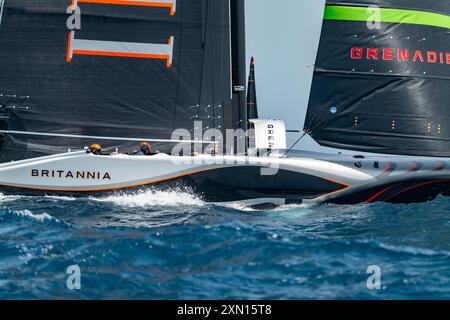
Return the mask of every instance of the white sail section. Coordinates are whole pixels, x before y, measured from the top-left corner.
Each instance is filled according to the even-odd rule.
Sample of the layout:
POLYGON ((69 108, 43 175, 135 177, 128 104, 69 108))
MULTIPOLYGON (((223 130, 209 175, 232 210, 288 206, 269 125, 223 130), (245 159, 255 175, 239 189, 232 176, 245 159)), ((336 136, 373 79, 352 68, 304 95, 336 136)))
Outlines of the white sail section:
POLYGON ((109 41, 105 41, 81 39, 75 39, 75 31, 71 31, 69 35, 67 59, 68 62, 72 61, 74 55, 86 55, 109 56, 136 58, 159 59, 166 60, 166 67, 171 67, 173 60, 173 46, 174 38, 172 35, 169 39, 168 44, 140 43, 109 41))
MULTIPOLYGON (((159 59, 166 60, 166 67, 171 67, 173 60, 173 50, 174 38, 172 35, 169 39, 168 44, 142 43, 123 42, 113 41, 103 41, 91 39, 79 39, 75 38, 75 31, 70 31, 68 41, 67 62, 71 62, 74 55, 114 56, 119 57, 154 59, 159 59)), ((170 7, 170 15, 174 15, 176 11, 176 0, 87 0, 73 0, 72 4, 73 10, 80 3, 92 3, 105 5, 109 4, 127 6, 142 6, 165 7, 170 7)))

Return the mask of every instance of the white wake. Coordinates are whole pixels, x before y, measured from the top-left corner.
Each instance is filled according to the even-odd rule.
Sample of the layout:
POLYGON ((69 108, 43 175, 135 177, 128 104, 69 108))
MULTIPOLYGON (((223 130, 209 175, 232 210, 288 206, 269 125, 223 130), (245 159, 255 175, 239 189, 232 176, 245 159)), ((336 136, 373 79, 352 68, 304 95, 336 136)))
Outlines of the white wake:
POLYGON ((135 193, 115 195, 103 198, 89 198, 93 201, 111 203, 121 206, 130 207, 156 207, 165 206, 169 207, 180 206, 204 206, 206 203, 193 193, 192 194, 185 191, 166 191, 146 190, 135 193))
POLYGON ((0 194, 0 203, 15 201, 16 200, 22 198, 22 196, 5 195, 1 193, 0 194))

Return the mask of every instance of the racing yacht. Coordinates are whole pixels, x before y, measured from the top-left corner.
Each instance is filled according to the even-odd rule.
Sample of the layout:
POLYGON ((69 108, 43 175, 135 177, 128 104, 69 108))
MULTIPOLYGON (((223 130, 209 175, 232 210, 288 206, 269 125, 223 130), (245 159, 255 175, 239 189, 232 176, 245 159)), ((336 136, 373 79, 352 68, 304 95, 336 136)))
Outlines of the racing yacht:
POLYGON ((292 203, 320 204, 325 203, 351 204, 380 201, 399 203, 427 201, 450 191, 450 114, 446 105, 450 97, 450 53, 447 38, 450 27, 450 1, 386 0, 326 0, 322 32, 303 136, 309 135, 322 146, 338 148, 336 152, 319 153, 293 150, 286 145, 286 126, 282 120, 259 119, 256 100, 254 60, 252 60, 249 79, 246 86, 245 27, 245 0, 130 0, 126 1, 84 0, 0 0, 0 192, 37 195, 56 194, 79 196, 138 190, 144 188, 185 188, 212 202, 242 202, 252 206, 274 206, 292 203), (141 141, 151 142, 160 153, 150 156, 133 154, 141 141), (101 144, 108 153, 96 155, 82 148, 95 143, 101 144))

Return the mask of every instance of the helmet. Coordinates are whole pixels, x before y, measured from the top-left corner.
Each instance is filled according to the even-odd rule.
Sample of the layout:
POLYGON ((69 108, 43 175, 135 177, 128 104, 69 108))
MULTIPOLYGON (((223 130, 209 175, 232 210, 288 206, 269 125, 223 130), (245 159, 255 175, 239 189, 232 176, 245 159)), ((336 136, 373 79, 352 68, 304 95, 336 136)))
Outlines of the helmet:
POLYGON ((91 152, 95 154, 99 154, 100 153, 102 148, 100 144, 92 144, 90 147, 91 152))
POLYGON ((93 150, 100 150, 102 149, 101 145, 97 144, 93 144, 89 147, 93 150))

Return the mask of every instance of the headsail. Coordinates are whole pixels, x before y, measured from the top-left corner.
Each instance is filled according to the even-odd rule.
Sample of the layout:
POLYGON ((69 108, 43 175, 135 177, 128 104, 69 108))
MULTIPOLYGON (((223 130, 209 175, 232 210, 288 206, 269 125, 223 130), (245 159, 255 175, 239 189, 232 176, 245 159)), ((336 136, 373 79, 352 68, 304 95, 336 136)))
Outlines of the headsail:
MULTIPOLYGON (((230 0, 140 0, 118 1, 92 0, 5 0, 3 6, 0 33, 0 130, 12 132, 39 132, 62 136, 0 134, 1 161, 15 160, 40 155, 56 153, 83 146, 84 139, 66 138, 70 136, 145 137, 170 140, 173 129, 182 128, 193 131, 195 121, 202 121, 204 130, 211 128, 223 129, 225 106, 232 105, 230 0)), ((107 141, 109 147, 129 147, 135 143, 127 142, 107 141)))
POLYGON ((413 0, 384 0, 380 1, 360 0, 332 1, 327 0, 321 40, 315 70, 305 128, 312 131, 313 138, 324 146, 379 153, 433 156, 450 156, 450 109, 448 105, 450 98, 450 49, 449 40, 450 18, 450 1, 434 0, 425 1, 413 0))

